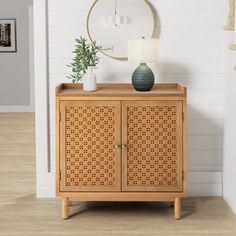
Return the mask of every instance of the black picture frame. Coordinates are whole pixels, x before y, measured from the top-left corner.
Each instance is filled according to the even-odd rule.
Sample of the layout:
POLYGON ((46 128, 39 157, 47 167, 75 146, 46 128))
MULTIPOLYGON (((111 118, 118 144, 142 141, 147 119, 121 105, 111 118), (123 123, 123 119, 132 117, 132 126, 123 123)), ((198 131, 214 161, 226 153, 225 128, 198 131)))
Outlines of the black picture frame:
POLYGON ((0 19, 0 53, 13 53, 17 52, 17 41, 16 24, 16 20, 15 18, 11 18, 9 19, 0 19))

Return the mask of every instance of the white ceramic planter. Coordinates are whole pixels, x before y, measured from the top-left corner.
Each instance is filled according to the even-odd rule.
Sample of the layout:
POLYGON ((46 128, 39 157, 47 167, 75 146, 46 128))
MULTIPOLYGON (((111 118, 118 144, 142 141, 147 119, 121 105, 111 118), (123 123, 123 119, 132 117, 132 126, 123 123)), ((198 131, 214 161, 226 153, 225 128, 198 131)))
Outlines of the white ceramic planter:
POLYGON ((90 68, 83 78, 83 90, 87 92, 89 92, 96 91, 97 89, 97 81, 96 74, 94 73, 92 68, 90 68))

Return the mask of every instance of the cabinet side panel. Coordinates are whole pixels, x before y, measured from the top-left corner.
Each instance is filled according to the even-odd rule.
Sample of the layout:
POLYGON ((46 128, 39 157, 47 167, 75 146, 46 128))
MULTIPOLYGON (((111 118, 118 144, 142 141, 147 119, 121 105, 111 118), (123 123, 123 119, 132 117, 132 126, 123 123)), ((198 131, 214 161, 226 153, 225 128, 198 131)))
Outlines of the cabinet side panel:
POLYGON ((186 195, 188 191, 188 117, 187 106, 187 102, 186 98, 183 102, 183 112, 184 116, 183 127, 183 190, 186 195))
POLYGON ((55 126, 56 132, 56 165, 56 196, 59 196, 60 188, 60 102, 59 97, 56 97, 56 104, 55 119, 56 128, 55 126))

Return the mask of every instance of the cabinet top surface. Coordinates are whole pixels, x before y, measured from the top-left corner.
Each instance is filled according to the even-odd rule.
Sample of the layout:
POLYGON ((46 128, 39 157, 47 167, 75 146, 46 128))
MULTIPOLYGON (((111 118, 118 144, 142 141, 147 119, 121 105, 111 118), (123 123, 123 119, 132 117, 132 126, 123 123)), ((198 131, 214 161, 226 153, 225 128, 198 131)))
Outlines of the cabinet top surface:
POLYGON ((118 83, 99 83, 96 91, 91 92, 87 92, 83 91, 83 84, 62 83, 56 87, 56 96, 67 96, 72 97, 70 96, 82 97, 86 96, 87 97, 163 97, 167 96, 180 97, 186 97, 187 91, 186 87, 184 87, 178 84, 165 84, 161 83, 155 84, 152 90, 148 92, 138 92, 133 88, 132 84, 118 83))

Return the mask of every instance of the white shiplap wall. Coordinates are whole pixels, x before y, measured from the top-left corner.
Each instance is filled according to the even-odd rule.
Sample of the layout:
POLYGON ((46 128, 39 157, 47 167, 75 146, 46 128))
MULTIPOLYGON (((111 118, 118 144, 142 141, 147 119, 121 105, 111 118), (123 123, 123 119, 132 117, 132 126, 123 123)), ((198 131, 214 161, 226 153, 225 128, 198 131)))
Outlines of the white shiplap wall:
MULTIPOLYGON (((223 108, 224 54, 224 35, 222 27, 225 22, 227 13, 227 1, 223 0, 150 0, 158 12, 160 36, 160 61, 158 65, 152 67, 156 74, 157 82, 178 82, 188 87, 189 134, 189 190, 191 195, 218 196, 222 195, 222 166, 223 108)), ((49 61, 50 127, 52 168, 55 172, 55 151, 54 94, 55 86, 61 82, 68 82, 67 76, 70 72, 66 65, 71 62, 74 39, 80 36, 87 36, 86 29, 86 17, 93 0, 48 0, 49 36, 49 61)), ((97 72, 99 82, 130 82, 131 74, 135 67, 125 62, 116 61, 103 56, 97 72)))

